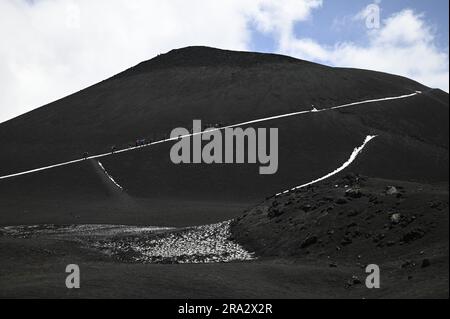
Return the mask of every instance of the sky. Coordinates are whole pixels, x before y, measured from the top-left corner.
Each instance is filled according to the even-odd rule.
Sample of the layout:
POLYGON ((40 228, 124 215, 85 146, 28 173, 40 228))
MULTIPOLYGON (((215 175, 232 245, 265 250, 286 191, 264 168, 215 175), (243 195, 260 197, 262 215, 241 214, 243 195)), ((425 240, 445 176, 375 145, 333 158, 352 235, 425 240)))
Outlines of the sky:
POLYGON ((0 123, 92 85, 143 61, 170 50, 191 45, 204 45, 226 49, 279 53, 332 66, 362 68, 397 74, 411 78, 431 87, 449 91, 449 0, 223 0, 219 1, 199 0, 0 0, 0 123))

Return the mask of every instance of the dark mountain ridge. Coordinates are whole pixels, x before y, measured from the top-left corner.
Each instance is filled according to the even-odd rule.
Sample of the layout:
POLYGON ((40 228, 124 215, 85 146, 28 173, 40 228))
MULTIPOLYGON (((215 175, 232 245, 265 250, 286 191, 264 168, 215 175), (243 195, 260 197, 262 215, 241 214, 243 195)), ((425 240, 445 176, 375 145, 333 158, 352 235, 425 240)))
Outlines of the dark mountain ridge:
MULTIPOLYGON (((113 144, 122 149, 139 138, 161 139, 176 127, 191 127, 193 119, 200 119, 205 123, 233 124, 255 119, 316 108, 321 109, 359 101, 404 95, 420 91, 424 93, 405 99, 375 102, 342 109, 259 123, 256 127, 277 127, 279 131, 279 171, 276 175, 262 176, 255 165, 174 165, 169 159, 170 143, 119 154, 101 159, 107 170, 125 189, 130 196, 144 200, 142 211, 134 215, 128 211, 118 211, 116 216, 134 216, 133 220, 151 224, 167 211, 158 200, 175 203, 190 201, 192 213, 185 224, 199 211, 211 211, 211 207, 232 207, 216 219, 234 216, 246 205, 251 205, 277 192, 320 177, 334 170, 347 160, 354 147, 359 146, 367 135, 379 135, 355 164, 359 172, 372 177, 417 181, 430 183, 448 181, 448 94, 438 90, 432 90, 414 81, 401 77, 373 71, 329 67, 278 55, 227 51, 203 47, 191 47, 172 51, 140 64, 98 84, 0 125, 0 176, 79 158, 87 151, 91 154, 107 153, 113 144)), ((22 222, 47 214, 49 205, 64 211, 76 211, 72 203, 65 203, 64 198, 108 201, 111 195, 101 186, 90 165, 80 164, 0 181, 0 221, 13 221, 14 212, 18 212, 22 222), (33 201, 43 201, 41 209, 33 201)), ((111 222, 110 207, 96 208, 94 218, 84 204, 87 220, 111 222)), ((73 216, 59 217, 58 221, 73 221, 73 216)), ((46 219, 50 222, 57 211, 46 219)))
POLYGON ((241 68, 252 67, 265 64, 284 63, 307 64, 314 64, 314 63, 293 58, 288 56, 273 54, 238 51, 223 50, 214 48, 199 46, 192 46, 179 49, 172 50, 165 54, 161 54, 154 58, 143 62, 113 77, 115 78, 142 73, 147 73, 156 70, 183 67, 237 67, 241 68))

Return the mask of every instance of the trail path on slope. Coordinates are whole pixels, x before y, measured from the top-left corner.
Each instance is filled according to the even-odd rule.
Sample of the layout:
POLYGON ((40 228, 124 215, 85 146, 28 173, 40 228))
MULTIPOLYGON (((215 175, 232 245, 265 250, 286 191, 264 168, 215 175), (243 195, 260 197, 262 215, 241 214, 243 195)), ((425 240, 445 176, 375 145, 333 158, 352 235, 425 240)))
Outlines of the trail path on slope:
MULTIPOLYGON (((180 138, 185 138, 202 134, 209 132, 221 130, 257 123, 305 114, 312 113, 317 113, 339 109, 360 105, 373 103, 403 99, 409 98, 421 94, 422 94, 421 90, 416 92, 409 94, 392 97, 388 97, 376 99, 373 99, 355 102, 318 110, 314 108, 310 110, 290 113, 258 119, 252 120, 218 128, 210 129, 204 131, 171 138, 165 139, 140 146, 132 147, 113 152, 116 154, 127 152, 150 146, 177 140, 180 138)), ((14 177, 30 174, 54 168, 70 165, 92 159, 97 159, 113 155, 113 153, 111 152, 101 154, 56 164, 34 169, 8 175, 0 176, 0 180, 8 179, 14 177)))
POLYGON ((349 166, 357 157, 363 150, 368 143, 377 136, 370 136, 370 135, 365 138, 365 140, 361 146, 355 148, 354 150, 347 161, 342 165, 338 168, 336 169, 332 172, 308 183, 289 189, 283 192, 278 193, 274 196, 278 196, 289 193, 289 192, 297 190, 314 184, 329 178, 330 177, 337 174, 349 166))

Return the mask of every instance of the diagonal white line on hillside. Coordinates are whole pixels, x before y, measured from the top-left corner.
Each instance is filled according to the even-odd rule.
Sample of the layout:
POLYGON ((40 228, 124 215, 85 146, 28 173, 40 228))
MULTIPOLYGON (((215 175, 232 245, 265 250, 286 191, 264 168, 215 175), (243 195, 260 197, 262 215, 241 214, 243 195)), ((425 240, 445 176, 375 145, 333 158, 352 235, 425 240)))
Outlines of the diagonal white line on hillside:
MULTIPOLYGON (((184 138, 204 134, 205 132, 209 132, 242 126, 279 119, 311 113, 317 113, 360 105, 394 100, 404 99, 412 97, 423 93, 420 91, 416 91, 416 92, 409 94, 392 97, 379 98, 350 103, 319 110, 315 109, 290 113, 253 120, 207 130, 177 137, 170 138, 157 141, 142 146, 132 147, 120 150, 114 152, 114 154, 123 153, 150 146, 177 140, 180 138, 184 138)), ((34 169, 8 175, 0 176, 0 180, 35 173, 37 172, 81 162, 91 159, 97 159, 112 155, 114 155, 110 152, 65 162, 34 169)))

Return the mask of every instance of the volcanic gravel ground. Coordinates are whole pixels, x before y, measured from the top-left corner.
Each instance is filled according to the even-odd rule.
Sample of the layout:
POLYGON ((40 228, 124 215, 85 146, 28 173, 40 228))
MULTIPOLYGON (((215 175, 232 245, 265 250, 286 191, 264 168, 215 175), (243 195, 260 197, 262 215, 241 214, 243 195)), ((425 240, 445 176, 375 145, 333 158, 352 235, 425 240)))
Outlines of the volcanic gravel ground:
POLYGON ((255 258, 253 254, 248 252, 238 244, 230 240, 230 221, 215 224, 179 229, 171 228, 100 225, 68 225, 64 226, 50 225, 14 226, 0 228, 0 234, 21 238, 44 237, 51 237, 55 239, 74 241, 85 247, 97 249, 106 254, 123 262, 144 263, 212 263, 251 260, 255 258))

